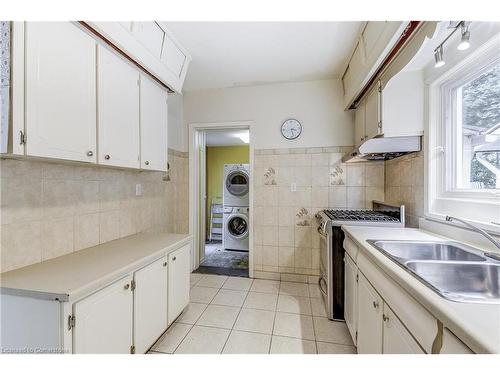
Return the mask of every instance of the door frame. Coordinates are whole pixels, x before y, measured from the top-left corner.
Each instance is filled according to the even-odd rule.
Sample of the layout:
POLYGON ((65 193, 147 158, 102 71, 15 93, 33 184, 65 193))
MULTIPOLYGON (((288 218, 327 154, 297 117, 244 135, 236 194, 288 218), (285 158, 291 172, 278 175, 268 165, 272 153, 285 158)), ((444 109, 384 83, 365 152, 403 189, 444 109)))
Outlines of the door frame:
POLYGON ((199 219, 205 210, 203 207, 199 207, 200 187, 200 170, 202 175, 205 176, 205 171, 200 169, 206 165, 204 160, 200 160, 200 153, 198 151, 201 144, 199 137, 200 133, 208 130, 241 129, 249 131, 249 158, 250 178, 249 201, 249 222, 250 226, 249 241, 249 277, 253 277, 253 196, 254 192, 253 183, 253 171, 254 157, 253 138, 252 133, 253 125, 253 121, 233 121, 229 122, 219 122, 191 123, 188 125, 189 167, 189 233, 193 235, 194 250, 191 255, 191 272, 199 267, 200 261, 201 246, 204 246, 206 234, 204 229, 205 225, 204 221, 199 219))

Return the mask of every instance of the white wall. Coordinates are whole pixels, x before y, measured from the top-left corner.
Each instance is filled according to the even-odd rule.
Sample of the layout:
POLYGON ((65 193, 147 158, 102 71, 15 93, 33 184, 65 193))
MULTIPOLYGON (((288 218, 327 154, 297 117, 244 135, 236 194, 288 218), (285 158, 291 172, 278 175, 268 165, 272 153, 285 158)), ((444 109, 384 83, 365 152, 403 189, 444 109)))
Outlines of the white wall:
POLYGON ((180 151, 187 151, 187 133, 184 125, 183 106, 183 96, 178 94, 170 94, 168 98, 168 147, 175 150, 180 151))
POLYGON ((219 122, 252 120, 254 124, 252 135, 252 141, 255 149, 315 147, 348 146, 353 144, 353 114, 349 112, 344 112, 342 104, 343 97, 341 84, 340 80, 323 80, 305 82, 272 84, 247 87, 230 88, 188 92, 184 94, 184 123, 187 131, 188 124, 202 122, 219 122), (296 141, 288 141, 281 136, 280 129, 282 122, 289 118, 296 118, 302 123, 303 129, 302 135, 296 141))

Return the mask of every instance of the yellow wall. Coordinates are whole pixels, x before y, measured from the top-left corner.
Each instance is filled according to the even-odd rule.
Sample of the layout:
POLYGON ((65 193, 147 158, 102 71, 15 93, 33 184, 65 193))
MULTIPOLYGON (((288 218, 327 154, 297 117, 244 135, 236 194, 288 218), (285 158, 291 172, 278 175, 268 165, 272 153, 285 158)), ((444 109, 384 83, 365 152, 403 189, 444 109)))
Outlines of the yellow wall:
POLYGON ((210 212, 210 206, 212 198, 217 197, 222 197, 222 191, 224 164, 245 164, 249 163, 249 145, 243 145, 241 146, 209 147, 206 148, 206 179, 207 199, 206 203, 207 231, 209 230, 210 212))

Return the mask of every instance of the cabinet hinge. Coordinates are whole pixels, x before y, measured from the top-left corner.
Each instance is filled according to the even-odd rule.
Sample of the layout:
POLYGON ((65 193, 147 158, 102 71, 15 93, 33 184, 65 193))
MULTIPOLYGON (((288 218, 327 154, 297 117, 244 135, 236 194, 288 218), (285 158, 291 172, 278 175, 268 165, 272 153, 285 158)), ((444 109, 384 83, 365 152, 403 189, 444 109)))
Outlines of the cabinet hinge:
POLYGON ((135 280, 132 280, 131 283, 131 289, 132 291, 135 290, 136 286, 136 284, 135 280))
POLYGON ((359 282, 359 274, 356 274, 356 282, 359 282))
POLYGON ((135 347, 133 344, 130 348, 130 354, 135 354, 135 347))
POLYGON ((20 139, 19 141, 20 145, 24 145, 26 144, 27 136, 26 138, 26 133, 22 131, 20 131, 20 139))
POLYGON ((69 315, 68 318, 68 330, 71 330, 74 326, 75 328, 76 319, 77 318, 73 315, 69 315))
POLYGON ((359 331, 356 331, 355 334, 355 341, 357 344, 358 332, 359 331))

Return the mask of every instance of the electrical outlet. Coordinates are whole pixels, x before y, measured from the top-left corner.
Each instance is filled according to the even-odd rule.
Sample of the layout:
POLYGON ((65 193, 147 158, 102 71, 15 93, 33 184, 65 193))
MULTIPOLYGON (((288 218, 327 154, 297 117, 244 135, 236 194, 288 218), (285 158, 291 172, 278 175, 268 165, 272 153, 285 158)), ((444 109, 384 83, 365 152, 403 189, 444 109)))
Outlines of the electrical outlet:
POLYGON ((142 184, 136 184, 135 189, 135 195, 138 196, 142 196, 143 193, 142 188, 142 184))
POLYGON ((296 182, 292 182, 291 185, 291 192, 296 192, 297 190, 297 184, 296 182))

